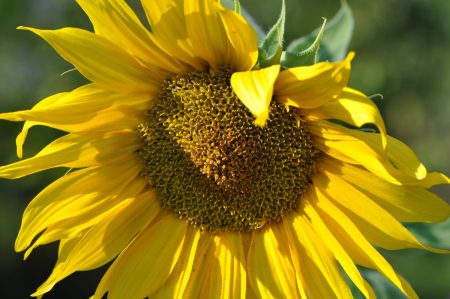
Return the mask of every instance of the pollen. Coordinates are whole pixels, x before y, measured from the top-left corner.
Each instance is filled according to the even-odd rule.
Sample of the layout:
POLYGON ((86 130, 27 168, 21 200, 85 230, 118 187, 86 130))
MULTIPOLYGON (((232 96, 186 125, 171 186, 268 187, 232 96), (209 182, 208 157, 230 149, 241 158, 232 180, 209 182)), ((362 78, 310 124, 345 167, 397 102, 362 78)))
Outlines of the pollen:
POLYGON ((283 216, 297 209, 306 190, 310 186, 317 152, 305 127, 305 121, 299 117, 294 109, 287 110, 284 105, 272 100, 270 108, 270 116, 266 125, 262 128, 254 124, 254 117, 237 97, 230 86, 231 73, 227 68, 216 71, 198 71, 175 77, 165 81, 159 93, 154 100, 154 104, 147 114, 146 121, 137 127, 142 142, 139 153, 144 166, 142 173, 157 193, 161 206, 202 229, 216 231, 248 231, 259 228, 264 224, 280 220, 283 216))

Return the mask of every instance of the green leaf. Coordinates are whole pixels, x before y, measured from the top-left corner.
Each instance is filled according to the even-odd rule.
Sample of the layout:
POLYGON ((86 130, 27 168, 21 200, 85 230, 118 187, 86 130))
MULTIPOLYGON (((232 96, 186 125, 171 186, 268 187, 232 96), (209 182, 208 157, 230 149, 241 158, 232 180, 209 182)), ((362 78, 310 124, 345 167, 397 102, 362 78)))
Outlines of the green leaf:
POLYGON ((281 12, 279 18, 274 26, 270 30, 263 41, 260 47, 259 52, 259 56, 258 60, 260 67, 264 68, 275 64, 279 64, 283 50, 283 44, 285 21, 285 16, 286 12, 285 5, 285 0, 282 0, 282 5, 281 12))
POLYGON ((431 224, 425 223, 404 223, 405 226, 416 236, 418 240, 430 246, 437 248, 450 250, 450 218, 445 221, 440 223, 431 224))
MULTIPOLYGON (((318 61, 339 61, 345 58, 346 53, 352 37, 354 26, 354 18, 350 7, 345 0, 341 0, 341 7, 334 17, 330 21, 326 26, 321 45, 318 54, 318 61)), ((318 34, 322 28, 318 28, 306 36, 305 36, 293 41, 287 48, 287 51, 293 53, 298 53, 304 51, 308 47, 318 34)))
POLYGON ((297 53, 288 52, 288 51, 283 52, 281 59, 281 65, 286 68, 290 68, 300 66, 304 66, 311 65, 315 64, 318 60, 318 55, 321 42, 327 21, 324 17, 324 19, 322 26, 315 39, 309 47, 302 51, 297 53))

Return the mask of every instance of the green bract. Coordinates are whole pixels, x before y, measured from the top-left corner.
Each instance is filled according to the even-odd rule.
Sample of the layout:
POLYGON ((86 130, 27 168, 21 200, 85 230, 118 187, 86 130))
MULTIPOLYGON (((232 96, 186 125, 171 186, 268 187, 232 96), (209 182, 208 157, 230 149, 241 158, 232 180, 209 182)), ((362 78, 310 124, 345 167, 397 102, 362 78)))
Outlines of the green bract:
POLYGON ((261 68, 276 64, 279 64, 283 50, 283 44, 285 21, 285 17, 286 11, 285 6, 285 2, 286 1, 282 0, 282 6, 280 15, 277 21, 267 34, 262 43, 259 49, 259 56, 258 61, 261 68))
POLYGON ((276 64, 280 64, 285 68, 309 65, 322 61, 338 61, 343 59, 347 52, 354 28, 354 20, 352 11, 348 4, 343 0, 340 9, 334 17, 327 23, 325 19, 321 26, 309 34, 292 41, 283 52, 283 41, 286 9, 285 8, 285 1, 283 0, 280 16, 275 24, 263 39, 260 46, 258 62, 260 67, 265 67, 276 64))

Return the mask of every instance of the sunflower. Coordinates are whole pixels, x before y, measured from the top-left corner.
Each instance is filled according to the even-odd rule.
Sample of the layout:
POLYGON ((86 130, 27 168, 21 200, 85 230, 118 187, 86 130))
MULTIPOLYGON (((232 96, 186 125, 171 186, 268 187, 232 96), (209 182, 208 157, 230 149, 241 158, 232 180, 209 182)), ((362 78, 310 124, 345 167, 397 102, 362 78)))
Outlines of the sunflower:
POLYGON ((0 114, 1 119, 26 122, 16 141, 19 159, 27 133, 32 126, 42 125, 68 132, 32 157, 1 167, 0 178, 15 179, 54 167, 65 167, 71 170, 39 193, 26 208, 15 246, 27 256, 38 246, 59 240, 58 260, 50 276, 32 296, 40 296, 50 291, 56 283, 75 272, 94 269, 112 261, 92 298, 185 298, 351 298, 352 294, 343 272, 367 298, 376 298, 373 289, 360 273, 359 266, 377 270, 412 299, 418 297, 410 286, 392 267, 374 247, 391 250, 413 248, 444 252, 421 244, 400 222, 435 222, 447 219, 450 212, 448 204, 426 189, 434 185, 450 183, 442 173, 430 173, 406 145, 388 135, 378 109, 366 95, 348 86, 353 52, 342 61, 287 68, 277 63, 264 67, 258 64, 258 46, 255 32, 239 13, 226 9, 217 0, 143 0, 142 4, 151 28, 149 32, 124 0, 76 0, 92 21, 95 33, 74 28, 47 30, 19 27, 39 35, 91 82, 72 91, 49 96, 29 110, 0 114), (357 129, 368 124, 378 129, 373 132, 357 129))

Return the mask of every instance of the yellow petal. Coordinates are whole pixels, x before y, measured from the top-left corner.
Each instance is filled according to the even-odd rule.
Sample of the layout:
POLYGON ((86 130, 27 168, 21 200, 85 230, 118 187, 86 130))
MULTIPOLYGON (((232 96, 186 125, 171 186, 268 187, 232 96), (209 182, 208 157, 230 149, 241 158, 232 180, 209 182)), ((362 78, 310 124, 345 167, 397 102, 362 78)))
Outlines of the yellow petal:
POLYGON ((172 215, 166 215, 159 221, 139 234, 136 238, 119 256, 114 262, 105 274, 97 288, 96 294, 100 299, 107 291, 109 299, 126 298, 144 298, 153 293, 163 285, 167 280, 179 259, 185 238, 187 228, 187 224, 183 221, 172 215))
MULTIPOLYGON (((326 226, 320 216, 314 208, 309 202, 306 202, 302 209, 309 220, 312 226, 327 248, 332 248, 332 252, 334 256, 339 262, 342 267, 349 277, 367 299, 376 298, 374 291, 368 283, 364 280, 354 262, 351 258, 345 251, 339 242, 326 226)), ((316 195, 313 189, 308 196, 313 196, 313 200, 317 200, 316 195)))
POLYGON ((105 264, 110 261, 118 255, 139 232, 143 230, 148 223, 151 222, 160 211, 158 202, 154 200, 154 191, 150 191, 125 201, 121 204, 110 214, 86 232, 81 238, 77 238, 77 240, 67 254, 59 255, 57 264, 47 281, 39 287, 34 296, 40 295, 49 291, 58 282, 76 271, 85 271, 97 268, 105 264))
POLYGON ((224 232, 218 235, 205 236, 202 241, 202 248, 199 252, 204 254, 198 256, 195 262, 197 266, 191 277, 185 293, 177 298, 221 298, 225 299, 230 298, 246 298, 246 279, 245 260, 242 237, 240 234, 232 232, 224 232))
POLYGON ((244 253, 243 242, 243 238, 240 233, 230 232, 225 232, 215 238, 216 244, 216 250, 215 255, 218 261, 219 269, 213 269, 212 273, 215 273, 217 284, 221 290, 221 298, 246 298, 246 286, 247 282, 246 269, 246 259, 244 253))
POLYGON ((243 17, 232 11, 219 6, 219 13, 224 25, 230 45, 230 49, 228 63, 233 71, 246 71, 252 69, 256 63, 258 58, 258 45, 255 31, 254 31, 243 17))
POLYGON ((189 38, 192 42, 194 53, 198 56, 206 60, 212 68, 219 68, 230 64, 229 56, 230 42, 218 11, 218 4, 213 0, 184 0, 184 12, 187 31, 189 38))
MULTIPOLYGON (((79 235, 69 239, 64 239, 59 242, 58 251, 58 259, 54 267, 54 273, 57 268, 59 272, 60 270, 61 272, 61 267, 60 265, 62 260, 66 258, 70 253, 82 237, 82 234, 79 235)), ((44 296, 42 295, 37 295, 33 294, 30 296, 35 296, 39 299, 40 299, 44 296)))
POLYGON ((402 222, 438 222, 446 220, 450 215, 450 206, 443 200, 434 194, 420 187, 414 186, 399 186, 383 180, 363 169, 331 158, 325 158, 316 166, 321 170, 325 170, 333 173, 350 183, 360 191, 363 192, 397 219, 402 222))
POLYGON ((76 89, 71 92, 57 95, 57 101, 49 103, 47 100, 56 96, 45 99, 39 103, 30 110, 26 110, 0 114, 0 119, 5 119, 13 121, 31 121, 32 123, 27 124, 20 135, 18 141, 18 149, 22 147, 23 142, 27 132, 31 126, 39 124, 70 132, 97 132, 130 129, 134 130, 141 121, 151 104, 150 95, 140 94, 120 94, 105 90, 94 84, 89 84, 76 89))
POLYGON ((123 165, 95 168, 89 168, 76 171, 62 177, 52 183, 37 195, 30 203, 25 210, 22 220, 21 227, 16 240, 16 251, 21 251, 26 249, 30 244, 36 235, 49 226, 58 222, 81 215, 95 208, 99 207, 117 197, 128 184, 131 180, 136 180, 137 175, 139 178, 140 168, 135 161, 132 161, 121 164, 123 165))
POLYGON ((316 188, 317 202, 311 202, 315 209, 319 214, 328 228, 340 243, 350 257, 357 263, 365 267, 378 270, 382 274, 388 279, 410 298, 418 298, 414 291, 406 284, 387 261, 383 257, 367 240, 351 220, 325 196, 321 192, 320 188, 316 188))
POLYGON ((220 298, 220 288, 210 288, 211 278, 211 269, 217 266, 218 261, 216 259, 214 255, 215 249, 214 235, 207 233, 203 233, 200 238, 197 250, 195 254, 194 265, 185 290, 183 294, 179 299, 186 298, 220 298))
POLYGON ((126 92, 156 93, 159 89, 160 84, 160 80, 157 73, 153 73, 149 70, 143 67, 126 52, 108 40, 98 35, 81 29, 73 28, 65 28, 57 30, 42 30, 26 27, 20 27, 18 28, 28 30, 38 35, 48 42, 63 58, 76 67, 78 71, 91 81, 98 84, 107 90, 126 92))
POLYGON ((314 123, 308 123, 308 129, 310 133, 321 138, 313 138, 315 143, 326 153, 338 159, 329 149, 339 152, 343 155, 349 157, 366 168, 373 173, 386 180, 396 184, 414 184, 423 179, 428 175, 426 169, 411 149, 403 143, 388 135, 387 145, 388 144, 386 152, 382 145, 380 134, 363 132, 349 129, 324 121, 318 121, 314 123))
POLYGON ((308 296, 312 298, 352 298, 351 292, 343 277, 334 257, 331 252, 320 239, 320 238, 313 230, 310 223, 305 219, 303 215, 296 215, 292 217, 284 217, 283 226, 292 249, 292 256, 297 255, 299 264, 295 269, 303 276, 305 290, 308 296))
POLYGON ((166 51, 186 63, 190 65, 195 69, 202 69, 207 66, 207 62, 196 55, 191 41, 188 36, 184 13, 184 0, 164 0, 154 1, 140 0, 149 21, 152 31, 158 42, 166 51))
POLYGON ((213 68, 221 67, 226 65, 226 56, 228 52, 228 42, 226 32, 220 18, 213 0, 184 0, 184 12, 186 25, 189 38, 192 41, 193 49, 197 56, 201 57, 207 61, 213 68))
MULTIPOLYGON (((49 224, 47 228, 39 236, 27 250, 24 255, 26 259, 32 251, 39 246, 60 240, 70 238, 83 234, 83 231, 97 224, 108 217, 124 204, 137 196, 148 185, 148 181, 141 177, 137 177, 127 184, 119 194, 113 194, 109 197, 105 198, 98 198, 96 202, 88 204, 76 211, 72 212, 74 216, 72 217, 67 217, 62 220, 49 224)), ((67 210, 61 209, 65 211, 67 216, 67 210)), ((58 213, 63 213, 63 211, 58 211, 58 213)))
POLYGON ((357 227, 370 242, 386 249, 393 250, 408 248, 416 248, 439 252, 440 251, 421 244, 404 226, 367 196, 337 176, 327 171, 323 171, 323 175, 316 175, 313 179, 314 185, 325 195, 332 199, 357 227))
POLYGON ((178 63, 176 58, 171 57, 158 47, 153 37, 142 24, 131 8, 127 4, 124 0, 76 0, 89 17, 94 27, 95 33, 109 40, 133 56, 138 61, 150 69, 160 74, 160 78, 163 79, 167 76, 182 72, 185 70, 180 63, 178 63))
POLYGON ((0 167, 0 177, 10 179, 14 179, 29 175, 40 171, 57 167, 63 167, 76 168, 87 167, 122 161, 125 159, 130 159, 134 158, 134 153, 139 145, 135 132, 118 132, 109 134, 109 133, 96 136, 87 136, 71 134, 66 135, 54 141, 33 157, 0 167))
POLYGON ((350 63, 354 56, 354 52, 350 52, 344 61, 334 63, 326 62, 322 62, 311 66, 307 66, 292 68, 281 72, 275 84, 274 92, 276 100, 290 106, 302 108, 316 108, 330 101, 339 94, 348 82, 350 74, 350 63))
POLYGON ((423 179, 412 184, 410 185, 415 185, 420 186, 424 188, 431 188, 432 186, 444 184, 450 184, 450 178, 444 174, 436 172, 432 172, 427 174, 427 176, 423 179))
POLYGON ((252 238, 247 261, 247 267, 249 282, 254 291, 259 298, 299 298, 299 295, 296 284, 296 275, 292 264, 291 255, 289 249, 289 244, 284 240, 282 231, 279 227, 279 225, 274 223, 266 228, 252 233, 252 238))
POLYGON ((267 68, 253 71, 239 72, 234 73, 231 78, 231 86, 238 97, 256 118, 255 123, 257 125, 263 127, 269 117, 269 108, 273 92, 273 85, 279 73, 280 67, 279 65, 274 65, 267 68))
MULTIPOLYGON (((38 123, 30 121, 25 121, 25 122, 21 131, 18 135, 16 139, 17 156, 21 159, 23 156, 23 146, 29 131, 33 126, 38 125, 38 123)), ((64 92, 65 93, 59 93, 46 98, 42 100, 33 107, 33 109, 39 109, 47 105, 51 105, 57 102, 61 99, 65 97, 68 93, 64 92)), ((20 116, 13 113, 0 113, 0 119, 3 119, 13 121, 24 121, 20 116)))
POLYGON ((150 295, 152 299, 168 299, 166 298, 182 299, 186 290, 188 282, 195 267, 194 262, 200 238, 202 233, 199 229, 192 226, 188 226, 184 243, 183 254, 181 254, 178 262, 166 283, 154 293, 150 295))
POLYGON ((334 99, 314 109, 301 109, 300 112, 305 115, 315 116, 324 119, 337 119, 353 125, 357 127, 360 127, 365 124, 375 124, 380 131, 383 143, 383 147, 386 147, 386 143, 387 141, 385 125, 378 109, 374 103, 364 94, 356 90, 349 88, 344 88, 342 92, 334 99))

